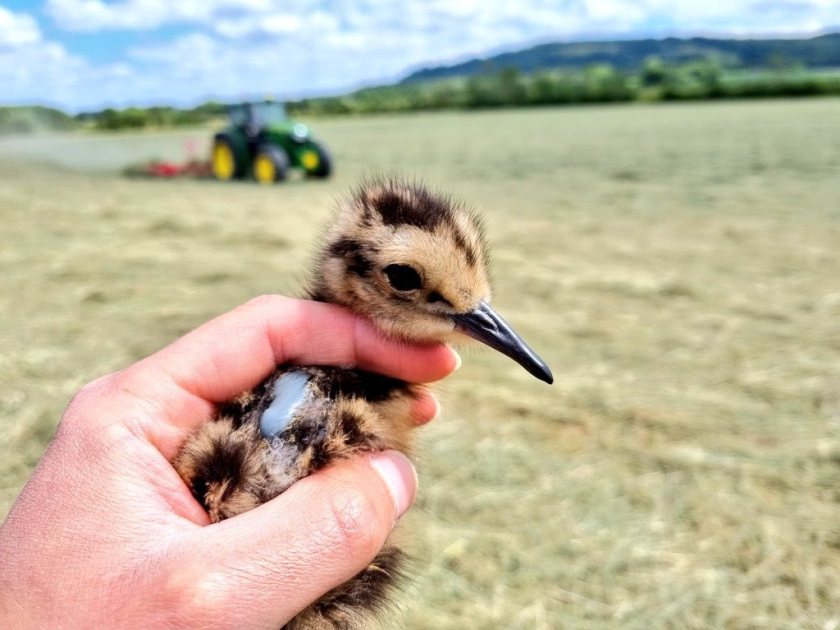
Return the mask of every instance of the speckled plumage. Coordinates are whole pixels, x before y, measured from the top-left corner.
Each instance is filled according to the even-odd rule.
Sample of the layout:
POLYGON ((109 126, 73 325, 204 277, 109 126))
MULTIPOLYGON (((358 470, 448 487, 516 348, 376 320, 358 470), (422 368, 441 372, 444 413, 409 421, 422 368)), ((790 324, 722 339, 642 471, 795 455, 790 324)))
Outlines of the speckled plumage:
MULTIPOLYGON (((411 455, 412 429, 410 407, 421 386, 362 371, 320 366, 304 367, 281 366, 267 380, 219 410, 218 415, 189 437, 172 463, 214 522, 237 515, 277 496, 297 480, 337 460, 365 451, 395 449, 411 455), (307 396, 278 434, 264 440, 260 432, 260 418, 272 402, 277 380, 292 370, 307 377, 307 396)), ((461 205, 422 186, 397 180, 368 180, 340 205, 323 238, 308 293, 312 299, 343 305, 370 320, 387 335, 417 342, 456 342, 459 322, 481 313, 490 297, 488 263, 482 227, 476 215, 461 205)), ((287 627, 296 630, 331 628, 350 630, 364 626, 366 618, 385 609, 390 591, 404 571, 404 554, 389 542, 369 567, 298 615, 287 627)), ((532 369, 525 359, 512 354, 494 338, 487 342, 532 369)), ((490 336, 506 332, 503 319, 492 321, 490 336)), ((513 332, 513 339, 501 341, 529 350, 513 332)))

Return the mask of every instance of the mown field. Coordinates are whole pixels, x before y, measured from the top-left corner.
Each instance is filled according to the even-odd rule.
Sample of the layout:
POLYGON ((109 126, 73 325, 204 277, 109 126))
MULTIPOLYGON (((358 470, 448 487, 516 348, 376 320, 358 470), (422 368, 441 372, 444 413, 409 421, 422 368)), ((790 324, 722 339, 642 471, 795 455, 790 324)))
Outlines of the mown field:
POLYGON ((82 383, 148 354, 203 321, 262 292, 295 293, 332 202, 366 170, 415 174, 479 207, 487 218, 495 262, 496 305, 555 369, 556 384, 548 388, 498 354, 476 350, 465 355, 465 366, 441 388, 445 415, 424 431, 419 501, 408 518, 420 575, 406 599, 405 619, 409 628, 677 628, 840 628, 840 100, 823 100, 553 109, 349 119, 313 125, 337 157, 337 176, 327 183, 295 181, 274 188, 198 181, 139 181, 120 178, 114 170, 140 156, 181 157, 183 137, 205 138, 204 130, 178 135, 73 136, 0 140, 0 514, 4 514, 42 452, 68 399, 82 383))

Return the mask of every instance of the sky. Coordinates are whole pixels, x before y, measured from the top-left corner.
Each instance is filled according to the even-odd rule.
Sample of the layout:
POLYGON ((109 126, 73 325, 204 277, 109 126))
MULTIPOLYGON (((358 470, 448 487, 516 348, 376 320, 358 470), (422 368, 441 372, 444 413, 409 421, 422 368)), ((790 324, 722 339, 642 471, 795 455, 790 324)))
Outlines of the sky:
POLYGON ((282 99, 339 93, 355 87, 390 82, 417 68, 453 62, 548 41, 698 34, 728 36, 809 35, 840 29, 840 0, 469 0, 96 0, 0 0, 0 104, 41 104, 55 106, 73 113, 113 106, 161 104, 192 105, 212 98, 226 100, 271 96, 282 99))

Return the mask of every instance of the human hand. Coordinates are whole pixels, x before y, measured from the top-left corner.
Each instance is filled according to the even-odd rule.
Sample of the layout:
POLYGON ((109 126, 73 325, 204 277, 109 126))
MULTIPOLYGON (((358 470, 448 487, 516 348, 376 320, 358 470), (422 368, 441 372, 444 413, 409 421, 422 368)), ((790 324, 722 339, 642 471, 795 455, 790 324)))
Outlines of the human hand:
MULTIPOLYGON (((257 384, 280 363, 350 365, 415 382, 438 381, 457 367, 457 355, 444 346, 407 346, 382 338, 369 324, 339 307, 266 295, 200 327, 154 355, 85 386, 70 403, 47 450, 0 530, 0 615, 6 628, 154 628, 277 628, 323 594, 352 577, 372 560, 397 520, 413 501, 417 481, 411 464, 398 452, 371 454, 335 465, 300 481, 272 501, 226 521, 210 525, 206 515, 169 463, 188 433, 213 415, 214 406, 257 384)), ((429 393, 417 400, 412 413, 420 424, 435 415, 438 404, 429 393)))

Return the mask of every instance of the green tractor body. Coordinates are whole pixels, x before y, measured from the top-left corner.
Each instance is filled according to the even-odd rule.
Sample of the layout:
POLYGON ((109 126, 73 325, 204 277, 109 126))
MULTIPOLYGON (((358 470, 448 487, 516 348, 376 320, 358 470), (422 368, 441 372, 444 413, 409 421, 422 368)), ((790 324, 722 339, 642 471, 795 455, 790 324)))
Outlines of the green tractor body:
POLYGON ((328 177, 332 170, 331 158, 325 148, 313 139, 307 125, 287 119, 283 106, 279 103, 267 101, 234 105, 229 108, 229 125, 214 136, 211 163, 214 176, 222 181, 250 177, 261 183, 271 183, 285 179, 291 168, 301 169, 307 176, 322 178, 328 177))

